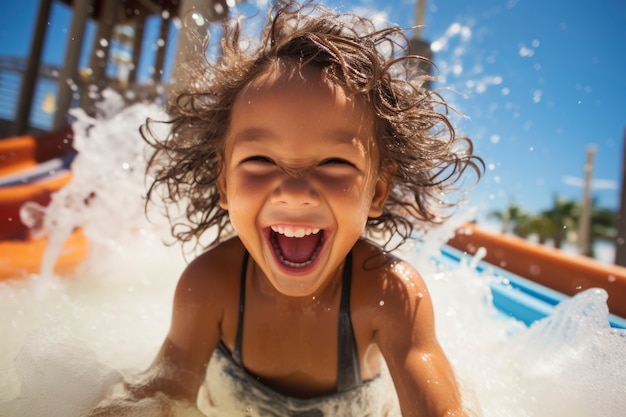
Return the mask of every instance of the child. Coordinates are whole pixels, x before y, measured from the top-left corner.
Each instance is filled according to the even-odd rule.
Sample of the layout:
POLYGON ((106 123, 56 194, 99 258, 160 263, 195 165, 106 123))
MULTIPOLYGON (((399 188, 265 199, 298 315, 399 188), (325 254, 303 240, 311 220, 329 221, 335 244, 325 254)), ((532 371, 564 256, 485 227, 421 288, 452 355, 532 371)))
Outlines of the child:
POLYGON ((364 237, 372 236, 389 245, 393 237, 405 241, 420 225, 441 221, 442 197, 469 167, 481 175, 482 161, 473 155, 469 139, 456 137, 446 116, 436 110, 448 108, 438 95, 422 88, 414 76, 420 58, 396 53, 404 38, 398 28, 376 30, 370 20, 349 15, 337 15, 322 7, 290 3, 276 7, 256 49, 240 47, 240 22, 225 23, 219 61, 197 66, 189 90, 177 96, 172 107, 171 133, 164 141, 152 138, 148 123, 142 132, 156 150, 148 169, 156 175, 148 196, 160 193, 167 206, 185 207, 183 220, 169 213, 174 236, 182 242, 198 242, 210 227, 218 231, 209 249, 188 265, 177 286, 170 331, 152 366, 134 381, 125 381, 123 392, 104 401, 91 415, 133 415, 133 408, 168 415, 168 400, 178 400, 209 415, 298 416, 390 416, 396 399, 385 396, 386 368, 391 376, 403 416, 466 416, 452 370, 436 339, 430 296, 417 270, 364 237))

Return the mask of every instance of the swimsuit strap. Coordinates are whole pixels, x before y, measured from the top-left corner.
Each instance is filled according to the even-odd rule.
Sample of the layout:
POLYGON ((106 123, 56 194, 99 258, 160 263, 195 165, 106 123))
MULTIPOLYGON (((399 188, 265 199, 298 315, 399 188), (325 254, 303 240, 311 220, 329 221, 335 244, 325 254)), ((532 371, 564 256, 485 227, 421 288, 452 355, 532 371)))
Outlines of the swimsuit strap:
POLYGON ((232 353, 232 358, 239 366, 243 367, 242 357, 241 353, 242 349, 243 329, 245 298, 245 293, 247 269, 249 257, 249 252, 245 249, 242 264, 242 268, 240 274, 240 289, 238 321, 234 350, 232 353))
POLYGON ((352 262, 352 251, 346 257, 343 274, 338 327, 338 358, 337 381, 337 392, 344 392, 352 389, 362 384, 359 359, 351 318, 350 299, 351 294, 352 262))
MULTIPOLYGON (((352 269, 352 252, 347 255, 345 263, 342 280, 342 290, 340 298, 340 307, 338 325, 338 354, 337 377, 337 392, 346 392, 362 384, 358 351, 356 345, 350 313, 350 304, 352 269)), ((242 354, 243 325, 244 321, 245 289, 248 262, 249 258, 249 253, 245 250, 242 265, 240 277, 240 293, 238 321, 235 344, 232 354, 232 359, 243 369, 242 354)))

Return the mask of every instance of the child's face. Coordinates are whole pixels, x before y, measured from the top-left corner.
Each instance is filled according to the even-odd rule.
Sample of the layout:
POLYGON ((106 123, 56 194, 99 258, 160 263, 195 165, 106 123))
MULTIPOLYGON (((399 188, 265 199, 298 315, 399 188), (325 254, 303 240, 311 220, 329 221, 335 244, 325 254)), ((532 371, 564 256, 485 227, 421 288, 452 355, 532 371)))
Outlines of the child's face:
POLYGON ((322 82, 319 71, 312 68, 304 68, 290 77, 284 75, 285 71, 275 70, 256 79, 241 91, 234 103, 226 143, 225 162, 220 180, 221 206, 228 211, 231 222, 241 240, 276 290, 288 296, 314 296, 336 274, 345 257, 361 235, 368 217, 380 216, 390 185, 378 177, 378 155, 374 143, 374 120, 368 107, 356 99, 347 97, 342 88, 322 82))

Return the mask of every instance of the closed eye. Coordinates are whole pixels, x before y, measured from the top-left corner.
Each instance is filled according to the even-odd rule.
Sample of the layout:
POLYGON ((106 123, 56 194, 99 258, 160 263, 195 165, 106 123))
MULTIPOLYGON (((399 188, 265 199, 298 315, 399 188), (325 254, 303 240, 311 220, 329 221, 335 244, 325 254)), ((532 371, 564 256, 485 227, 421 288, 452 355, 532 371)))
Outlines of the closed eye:
POLYGON ((320 165, 346 165, 354 167, 354 164, 344 159, 340 158, 329 158, 327 159, 322 161, 320 165))
POLYGON ((242 164, 248 162, 254 162, 271 164, 275 164, 275 162, 270 158, 265 156, 259 155, 255 155, 246 158, 241 161, 242 164))

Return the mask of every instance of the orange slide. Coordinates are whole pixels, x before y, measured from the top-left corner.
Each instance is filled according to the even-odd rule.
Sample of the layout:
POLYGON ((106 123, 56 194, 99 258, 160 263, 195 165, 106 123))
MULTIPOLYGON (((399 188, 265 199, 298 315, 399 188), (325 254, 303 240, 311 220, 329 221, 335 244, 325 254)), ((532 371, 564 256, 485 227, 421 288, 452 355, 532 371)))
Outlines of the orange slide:
MULTIPOLYGON (((36 137, 30 136, 23 136, 4 139, 0 139, 0 280, 20 277, 26 274, 38 272, 47 243, 45 239, 32 239, 28 229, 20 220, 19 212, 22 205, 29 200, 45 206, 50 202, 51 195, 70 181, 71 175, 69 164, 74 155, 71 138, 71 129, 67 128, 53 133, 36 137)), ((55 267, 56 272, 61 274, 70 272, 87 254, 87 240, 80 231, 75 231, 66 244, 64 250, 55 267)))
POLYGON ((609 295, 607 302, 610 312, 618 316, 626 318, 626 268, 621 266, 604 264, 590 258, 577 255, 567 254, 559 250, 530 242, 515 236, 487 232, 472 224, 467 224, 457 230, 456 235, 447 243, 451 246, 472 255, 481 247, 485 248, 487 252, 484 261, 510 272, 567 295, 571 296, 590 288, 604 288, 609 295))

